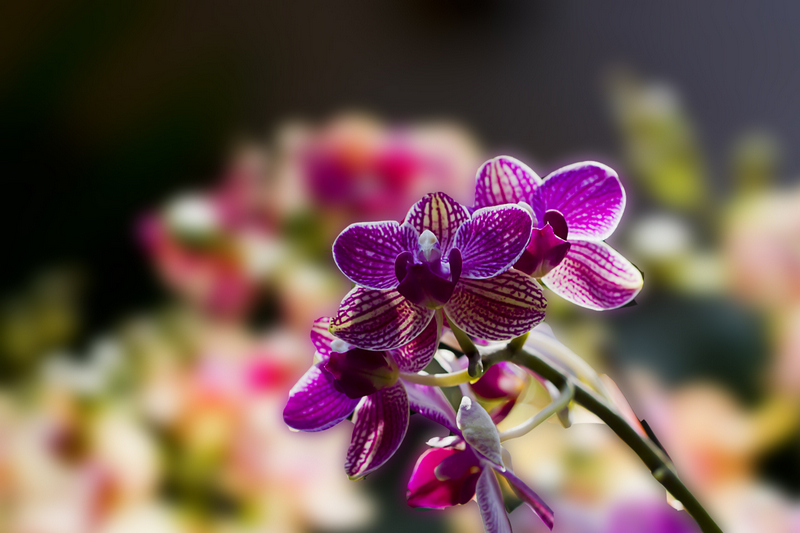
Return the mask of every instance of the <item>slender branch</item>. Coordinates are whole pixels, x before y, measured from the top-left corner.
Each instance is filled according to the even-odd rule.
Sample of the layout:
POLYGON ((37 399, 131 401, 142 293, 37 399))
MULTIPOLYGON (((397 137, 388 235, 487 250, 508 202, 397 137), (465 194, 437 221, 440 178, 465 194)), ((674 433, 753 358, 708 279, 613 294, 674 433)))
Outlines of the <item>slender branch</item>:
POLYGON ((530 332, 528 332, 520 336, 514 338, 508 342, 508 349, 513 352, 518 350, 522 348, 525 344, 526 340, 529 338, 530 332))
POLYGON ((653 442, 641 435, 614 409, 603 399, 585 385, 572 379, 551 363, 522 348, 520 349, 506 349, 491 355, 496 358, 504 358, 529 369, 561 388, 565 387, 567 382, 573 382, 576 402, 597 416, 604 422, 634 451, 650 470, 656 480, 675 498, 683 505, 685 509, 696 521, 704 533, 722 533, 721 529, 699 502, 679 478, 671 462, 666 456, 653 442))
MULTIPOLYGON (((608 397, 605 386, 599 378, 593 368, 582 358, 552 337, 542 332, 536 331, 531 332, 529 347, 536 347, 549 358, 563 361, 571 370, 575 372, 580 379, 585 381, 596 391, 600 393, 604 396, 608 397)), ((518 339, 513 339, 509 344, 509 350, 513 350, 511 344, 518 339)))
POLYGON ((459 345, 469 361, 468 371, 471 377, 475 379, 479 378, 484 373, 485 369, 480 352, 468 335, 454 324, 444 312, 442 312, 459 345))
POLYGON ((427 374, 400 372, 399 377, 406 381, 422 385, 442 387, 451 387, 476 380, 469 375, 468 369, 464 369, 459 371, 451 373, 427 374))
POLYGON ((570 401, 574 398, 575 392, 575 387, 572 381, 568 379, 564 381, 564 385, 560 390, 560 394, 550 403, 535 415, 526 421, 506 431, 500 433, 500 438, 501 442, 525 435, 559 411, 567 407, 570 401))

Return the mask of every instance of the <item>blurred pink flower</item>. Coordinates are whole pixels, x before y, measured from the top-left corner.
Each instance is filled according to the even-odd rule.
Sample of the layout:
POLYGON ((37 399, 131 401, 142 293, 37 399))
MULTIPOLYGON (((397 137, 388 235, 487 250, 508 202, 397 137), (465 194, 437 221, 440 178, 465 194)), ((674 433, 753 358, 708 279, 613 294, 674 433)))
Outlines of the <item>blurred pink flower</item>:
POLYGON ((469 199, 468 194, 473 181, 475 169, 480 163, 479 152, 470 136, 458 127, 441 123, 413 124, 406 126, 388 126, 367 116, 350 114, 341 116, 318 128, 292 127, 285 129, 284 160, 278 178, 290 187, 300 187, 293 195, 299 203, 310 202, 311 206, 324 209, 327 215, 342 218, 340 225, 335 231, 356 220, 399 219, 416 199, 429 192, 443 190, 465 204, 469 199))
POLYGON ((263 198, 263 169, 259 162, 258 153, 250 150, 239 156, 217 187, 206 192, 185 194, 174 199, 162 210, 148 213, 141 218, 138 228, 138 237, 153 261, 158 272, 166 285, 200 308, 222 316, 240 316, 247 312, 257 298, 260 284, 281 259, 281 248, 263 198))

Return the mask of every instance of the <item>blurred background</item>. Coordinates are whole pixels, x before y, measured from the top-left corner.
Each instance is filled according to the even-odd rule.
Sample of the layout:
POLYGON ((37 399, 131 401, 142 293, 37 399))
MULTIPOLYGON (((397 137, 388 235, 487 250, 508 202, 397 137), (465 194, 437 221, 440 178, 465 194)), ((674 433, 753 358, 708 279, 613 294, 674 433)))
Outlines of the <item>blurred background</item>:
MULTIPOLYGON (((481 531, 476 504, 441 512, 414 512, 405 504, 405 485, 425 441, 443 431, 414 415, 407 442, 385 468, 361 482, 348 482, 342 467, 350 431, 348 422, 320 434, 292 434, 280 419, 288 390, 311 363, 310 322, 332 312, 349 287, 330 260, 330 244, 347 223, 400 217, 419 196, 438 189, 470 205, 476 168, 487 158, 503 153, 521 158, 542 176, 567 163, 594 158, 617 169, 628 192, 628 207, 610 243, 643 270, 646 282, 636 306, 600 314, 580 310, 550 295, 547 321, 565 344, 613 379, 671 456, 681 476, 727 532, 800 533, 800 152, 799 4, 791 2, 587 2, 525 1, 167 2, 135 2, 15 2, 0 6, 0 160, 3 166, 3 257, 0 280, 0 531, 15 533, 386 531, 481 531)), ((692 522, 674 507, 643 465, 603 426, 581 416, 570 430, 550 423, 509 444, 516 471, 556 510, 556 532, 693 532, 692 522)), ((516 531, 544 531, 537 518, 522 507, 510 515, 516 531)), ((533 413, 537 394, 527 391, 508 424, 533 413)))

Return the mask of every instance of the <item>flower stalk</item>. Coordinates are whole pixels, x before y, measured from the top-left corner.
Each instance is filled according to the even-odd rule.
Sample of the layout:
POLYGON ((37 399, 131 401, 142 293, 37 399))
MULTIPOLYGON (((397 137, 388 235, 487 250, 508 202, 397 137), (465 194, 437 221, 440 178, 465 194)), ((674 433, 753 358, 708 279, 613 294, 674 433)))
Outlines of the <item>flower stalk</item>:
POLYGON ((469 375, 468 369, 464 369, 459 371, 451 373, 428 374, 420 373, 411 373, 401 372, 399 377, 405 381, 422 385, 434 387, 452 387, 477 380, 469 375))
POLYGON ((574 397, 575 393, 575 386, 572 379, 567 379, 560 390, 560 394, 550 403, 535 415, 526 421, 510 429, 500 433, 500 438, 501 442, 523 436, 551 417, 567 407, 574 397))
POLYGON ((678 477, 671 462, 666 456, 652 441, 641 435, 614 409, 603 399, 581 382, 576 381, 549 362, 539 357, 524 347, 512 346, 491 354, 493 358, 510 361, 521 366, 525 367, 556 385, 561 390, 567 390, 570 382, 574 390, 574 401, 600 418, 629 447, 633 450, 650 470, 655 479, 675 498, 680 502, 697 523, 704 533, 722 533, 721 529, 691 492, 678 477))
POLYGON ((459 328, 445 315, 446 320, 456 339, 460 347, 469 361, 467 372, 472 380, 480 378, 488 367, 483 364, 482 358, 478 349, 471 339, 464 331, 459 328))

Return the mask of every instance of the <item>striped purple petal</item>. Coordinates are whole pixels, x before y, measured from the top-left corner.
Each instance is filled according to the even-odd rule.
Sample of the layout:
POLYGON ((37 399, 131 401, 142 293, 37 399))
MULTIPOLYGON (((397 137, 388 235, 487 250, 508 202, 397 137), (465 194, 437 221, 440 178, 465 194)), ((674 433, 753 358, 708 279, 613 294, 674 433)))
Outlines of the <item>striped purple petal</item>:
POLYGON ((330 356, 331 350, 331 344, 336 338, 329 332, 330 318, 328 317, 322 317, 317 319, 312 326, 310 336, 316 350, 323 362, 326 362, 330 356))
POLYGON ((504 341, 528 332, 544 319, 546 302, 541 289, 535 280, 524 274, 512 269, 493 278, 482 280, 463 279, 458 283, 450 300, 444 308, 447 315, 457 326, 469 334, 484 340, 497 341, 504 341))
POLYGON ((512 533, 511 525, 505 508, 502 493, 497 479, 492 468, 484 468, 478 480, 476 490, 476 498, 482 517, 486 533, 512 533))
POLYGON ((337 424, 351 414, 358 403, 358 399, 351 399, 334 388, 333 379, 329 374, 321 369, 321 362, 310 368, 289 392, 289 396, 283 415, 285 423, 290 427, 297 430, 313 432, 327 429, 337 424))
POLYGON ((595 162, 583 162, 570 165, 557 170, 545 178, 541 186, 534 191, 532 203, 537 220, 542 220, 546 211, 552 209, 557 210, 565 217, 568 227, 568 240, 603 240, 609 237, 617 226, 624 210, 626 200, 625 193, 616 172, 603 164, 595 162))
POLYGON ((440 314, 437 314, 434 319, 430 321, 423 331, 410 342, 395 350, 391 350, 391 354, 397 363, 400 370, 406 372, 417 372, 425 368, 431 361, 437 350, 442 329, 442 319, 440 314))
POLYGON ((357 347, 372 350, 388 350, 397 348, 411 341, 425 329, 436 311, 413 304, 395 290, 378 290, 356 287, 347 294, 340 305, 337 315, 331 318, 329 329, 333 335, 357 347))
POLYGON ((407 393, 411 409, 432 420, 440 424, 450 430, 457 433, 458 429, 456 421, 456 414, 451 405, 439 387, 433 387, 403 381, 407 393))
POLYGON ((409 419, 409 406, 408 397, 402 384, 399 382, 394 385, 363 398, 355 409, 353 434, 346 458, 345 471, 351 479, 361 478, 383 465, 396 451, 402 442, 407 430, 409 419))
POLYGON ((376 289, 388 289, 396 287, 399 283, 395 273, 395 262, 398 255, 405 251, 416 251, 419 234, 412 227, 405 224, 401 225, 393 221, 352 224, 339 234, 333 246, 333 256, 337 265, 344 275, 359 286, 376 289))
POLYGON ((540 497, 521 480, 509 470, 499 473, 507 479, 517 495, 526 503, 530 506, 550 530, 553 530, 554 520, 554 512, 540 497))
POLYGON ((571 241, 571 247, 563 261, 542 279, 546 286, 562 297, 573 303, 590 309, 599 310, 613 309, 625 305, 634 299, 641 289, 643 282, 642 275, 633 265, 607 244, 600 242, 571 241))
POLYGON ((521 161, 509 156, 497 156, 483 164, 478 171, 476 180, 475 203, 475 208, 517 203, 521 201, 529 202, 533 189, 539 185, 541 181, 537 174, 521 161))
POLYGON ((442 257, 447 257, 453 245, 458 228, 470 218, 469 213, 466 208, 447 195, 441 192, 427 194, 409 210, 404 223, 411 225, 420 234, 425 230, 430 230, 437 238, 441 248, 442 257))
POLYGON ((481 279, 496 276, 512 267, 522 255, 531 237, 532 221, 529 212, 515 204, 478 209, 458 230, 454 246, 461 252, 462 268, 461 274, 462 278, 481 279))
POLYGON ((457 415, 457 425, 465 441, 482 456, 500 470, 505 470, 502 458, 502 451, 498 431, 490 415, 477 401, 465 396, 462 400, 457 415))

